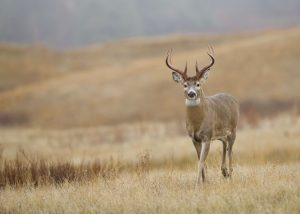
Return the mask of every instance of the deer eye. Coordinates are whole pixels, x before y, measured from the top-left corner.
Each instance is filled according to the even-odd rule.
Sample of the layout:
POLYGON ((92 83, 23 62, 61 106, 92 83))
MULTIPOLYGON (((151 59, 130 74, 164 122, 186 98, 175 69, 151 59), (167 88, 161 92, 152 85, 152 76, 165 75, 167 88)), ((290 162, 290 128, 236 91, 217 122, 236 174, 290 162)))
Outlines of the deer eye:
POLYGON ((200 84, 198 83, 195 85, 198 87, 200 87, 200 84))
POLYGON ((184 85, 184 88, 188 87, 187 86, 186 82, 184 85))

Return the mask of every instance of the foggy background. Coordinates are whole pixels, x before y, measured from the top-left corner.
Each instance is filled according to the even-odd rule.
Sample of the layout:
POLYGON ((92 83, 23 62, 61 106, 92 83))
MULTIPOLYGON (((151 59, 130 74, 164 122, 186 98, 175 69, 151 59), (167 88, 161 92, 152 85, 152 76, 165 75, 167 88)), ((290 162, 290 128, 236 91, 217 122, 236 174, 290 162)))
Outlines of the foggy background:
POLYGON ((49 46, 59 48, 72 48, 100 42, 115 40, 123 38, 144 36, 161 35, 177 33, 201 33, 243 31, 249 31, 273 27, 285 27, 297 24, 300 20, 300 1, 296 0, 288 0, 284 1, 278 0, 233 0, 221 1, 199 0, 154 0, 150 1, 146 0, 69 0, 0 0, 0 42, 43 43, 49 46))

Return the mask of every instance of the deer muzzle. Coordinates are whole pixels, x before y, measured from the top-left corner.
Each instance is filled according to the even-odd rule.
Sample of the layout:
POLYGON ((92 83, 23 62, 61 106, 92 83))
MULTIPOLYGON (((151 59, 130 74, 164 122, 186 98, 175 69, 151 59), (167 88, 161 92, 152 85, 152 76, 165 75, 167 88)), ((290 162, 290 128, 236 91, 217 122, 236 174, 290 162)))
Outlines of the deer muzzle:
POLYGON ((197 94, 195 90, 191 89, 187 92, 187 97, 190 99, 195 99, 197 96, 197 94))

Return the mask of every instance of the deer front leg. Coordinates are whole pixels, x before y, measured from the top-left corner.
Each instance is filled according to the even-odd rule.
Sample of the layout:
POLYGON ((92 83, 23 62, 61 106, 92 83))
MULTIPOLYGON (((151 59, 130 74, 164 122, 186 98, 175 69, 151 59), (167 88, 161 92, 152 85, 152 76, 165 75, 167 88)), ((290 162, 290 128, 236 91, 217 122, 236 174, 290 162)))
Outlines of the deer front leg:
POLYGON ((200 156, 200 158, 198 164, 198 171, 197 184, 200 184, 200 178, 202 175, 202 181, 204 184, 205 180, 205 176, 206 178, 205 171, 205 161, 207 157, 209 150, 210 146, 210 142, 208 141, 200 143, 202 144, 202 146, 200 156))
POLYGON ((201 142, 199 142, 194 139, 193 138, 193 143, 197 153, 198 160, 199 162, 201 150, 202 145, 201 142))

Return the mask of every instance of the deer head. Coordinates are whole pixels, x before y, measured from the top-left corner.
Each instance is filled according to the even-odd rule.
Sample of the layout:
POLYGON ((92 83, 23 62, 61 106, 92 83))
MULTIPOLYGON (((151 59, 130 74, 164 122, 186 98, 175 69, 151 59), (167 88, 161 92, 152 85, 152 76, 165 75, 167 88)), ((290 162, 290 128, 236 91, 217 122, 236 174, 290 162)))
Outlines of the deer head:
POLYGON ((214 51, 212 47, 209 47, 209 52, 207 53, 211 59, 211 63, 201 69, 198 68, 198 65, 196 61, 196 75, 191 77, 187 77, 187 62, 184 69, 184 71, 174 68, 171 64, 171 52, 173 51, 168 51, 167 57, 166 60, 166 64, 172 71, 173 69, 172 76, 174 81, 180 84, 184 87, 184 94, 186 101, 186 105, 190 106, 194 106, 199 105, 203 96, 202 86, 205 81, 207 80, 209 71, 210 69, 213 65, 215 61, 214 56, 214 51))

